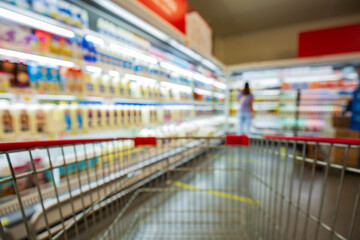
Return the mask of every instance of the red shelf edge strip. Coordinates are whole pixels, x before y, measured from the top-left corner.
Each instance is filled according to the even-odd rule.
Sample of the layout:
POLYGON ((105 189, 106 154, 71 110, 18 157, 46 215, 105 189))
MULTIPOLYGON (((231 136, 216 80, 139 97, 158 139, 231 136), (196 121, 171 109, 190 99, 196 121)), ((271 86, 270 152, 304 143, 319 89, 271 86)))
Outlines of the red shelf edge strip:
POLYGON ((104 142, 116 140, 130 140, 134 138, 95 138, 93 139, 80 139, 58 140, 52 140, 36 141, 14 142, 6 142, 0 143, 0 151, 19 150, 25 149, 38 148, 56 146, 63 146, 77 144, 82 144, 100 142, 104 142))

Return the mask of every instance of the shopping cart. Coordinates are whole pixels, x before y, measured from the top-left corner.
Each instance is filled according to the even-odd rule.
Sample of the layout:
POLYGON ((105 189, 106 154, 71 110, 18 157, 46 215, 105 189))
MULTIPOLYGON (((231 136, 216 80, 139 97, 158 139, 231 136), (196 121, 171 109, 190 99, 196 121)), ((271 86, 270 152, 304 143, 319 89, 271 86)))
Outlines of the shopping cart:
POLYGON ((267 137, 226 136, 222 137, 122 138, 51 141, 0 144, 2 173, 0 181, 2 194, 0 209, 1 218, 0 235, 2 239, 231 239, 360 239, 359 219, 360 172, 354 161, 358 156, 360 141, 350 139, 267 137))

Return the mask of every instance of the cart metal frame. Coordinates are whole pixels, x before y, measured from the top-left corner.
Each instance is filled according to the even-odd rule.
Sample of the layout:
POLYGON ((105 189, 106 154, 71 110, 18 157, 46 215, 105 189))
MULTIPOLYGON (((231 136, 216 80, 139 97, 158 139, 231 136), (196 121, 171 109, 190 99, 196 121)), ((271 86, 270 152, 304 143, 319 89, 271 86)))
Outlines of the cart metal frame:
POLYGON ((358 239, 360 235, 359 223, 360 170, 350 165, 353 155, 359 152, 360 140, 349 139, 295 137, 253 137, 229 135, 225 137, 123 138, 89 139, 10 143, 0 143, 0 153, 6 160, 11 175, 0 179, 0 184, 12 189, 12 195, 1 197, 0 212, 1 216, 0 235, 2 239, 83 239, 87 238, 102 239, 358 239), (18 171, 14 165, 17 157, 16 152, 25 152, 28 157, 27 171, 18 171), (37 161, 38 155, 43 156, 42 165, 37 161), (24 187, 24 180, 30 181, 31 185, 24 187), (341 159, 336 159, 338 152, 342 152, 341 159), (17 220, 10 219, 17 214, 17 220))

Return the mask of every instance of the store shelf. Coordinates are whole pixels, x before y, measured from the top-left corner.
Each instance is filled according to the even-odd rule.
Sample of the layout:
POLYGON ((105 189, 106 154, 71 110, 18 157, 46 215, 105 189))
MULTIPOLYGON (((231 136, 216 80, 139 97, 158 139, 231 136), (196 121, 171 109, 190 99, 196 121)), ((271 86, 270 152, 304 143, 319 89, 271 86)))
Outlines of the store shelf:
MULTIPOLYGON (((96 38, 104 45, 108 45, 115 44, 121 47, 125 47, 127 51, 122 51, 122 55, 131 52, 134 54, 129 54, 129 58, 144 60, 144 58, 151 58, 160 63, 161 67, 163 62, 168 65, 172 65, 157 57, 147 52, 139 51, 132 46, 121 43, 118 40, 86 28, 81 29, 64 24, 61 23, 56 20, 47 17, 31 11, 22 9, 5 3, 1 3, 0 7, 4 8, 24 16, 34 19, 34 21, 39 21, 47 26, 52 26, 55 28, 59 28, 71 31, 75 34, 82 36, 93 36, 93 42, 96 38)), ((52 54, 48 52, 43 52, 36 54, 33 49, 27 49, 30 54, 24 55, 24 49, 20 46, 16 53, 10 54, 16 59, 26 60, 38 62, 44 64, 48 64, 52 63, 56 65, 71 67, 75 66, 84 68, 89 67, 97 67, 101 70, 101 69, 106 72, 114 70, 112 66, 105 67, 98 62, 94 63, 88 62, 81 59, 74 59, 67 57, 52 54), (42 55, 46 55, 48 57, 43 57, 42 55)), ((126 103, 141 103, 145 104, 149 103, 162 103, 162 100, 158 102, 154 100, 121 99, 120 101, 126 103)), ((177 82, 168 81, 163 79, 164 80, 154 80, 160 83, 166 83, 176 86, 191 88, 191 85, 177 82)), ((212 78, 212 84, 209 85, 212 87, 223 84, 212 78)), ((0 51, 0 55, 4 56, 8 59, 13 59, 5 52, 0 51)), ((37 28, 37 26, 28 24, 21 22, 20 24, 33 28, 37 28)), ((179 67, 174 67, 177 69, 188 72, 192 75, 194 74, 192 71, 186 70, 179 67)), ((67 93, 56 93, 56 95, 67 95, 67 93)), ((211 90, 211 95, 219 93, 211 90)), ((95 100, 92 96, 92 101, 99 101, 100 99, 95 100)), ((69 97, 65 97, 65 101, 69 99, 69 97)), ((51 93, 46 93, 49 95, 54 95, 51 93)), ((80 100, 89 100, 81 98, 80 100)), ((8 49, 4 49, 4 51, 8 51, 8 49)), ((79 100, 80 96, 76 99, 79 100)), ((177 72, 174 69, 173 72, 177 72)))
POLYGON ((165 122, 161 124, 152 124, 133 127, 115 128, 105 128, 89 130, 80 130, 66 131, 55 134, 24 134, 21 136, 2 140, 3 142, 14 141, 34 141, 45 140, 74 139, 97 138, 111 138, 115 136, 130 137, 134 137, 139 135, 143 129, 153 129, 161 127, 167 125, 177 125, 181 123, 185 123, 200 120, 209 120, 218 118, 224 116, 221 114, 212 114, 210 115, 198 115, 194 118, 180 121, 165 122))

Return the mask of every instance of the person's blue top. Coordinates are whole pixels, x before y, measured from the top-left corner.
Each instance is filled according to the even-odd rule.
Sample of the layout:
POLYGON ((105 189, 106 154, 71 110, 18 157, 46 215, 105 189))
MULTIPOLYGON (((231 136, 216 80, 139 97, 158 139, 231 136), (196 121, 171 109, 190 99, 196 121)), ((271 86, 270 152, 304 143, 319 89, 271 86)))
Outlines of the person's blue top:
POLYGON ((239 101, 239 105, 238 112, 243 113, 250 113, 252 112, 251 107, 251 103, 254 97, 251 93, 247 95, 243 95, 242 91, 241 93, 240 91, 237 96, 237 100, 239 101))

